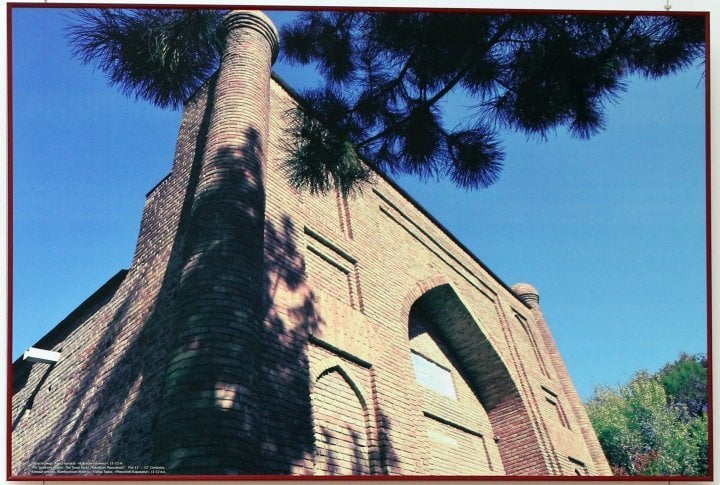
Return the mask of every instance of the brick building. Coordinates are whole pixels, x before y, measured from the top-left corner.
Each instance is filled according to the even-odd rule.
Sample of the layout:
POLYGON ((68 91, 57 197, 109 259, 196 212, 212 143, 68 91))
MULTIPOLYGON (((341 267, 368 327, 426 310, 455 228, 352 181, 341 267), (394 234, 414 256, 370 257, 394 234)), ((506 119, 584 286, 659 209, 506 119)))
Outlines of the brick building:
POLYGON ((186 103, 171 173, 148 194, 131 269, 119 272, 35 345, 61 354, 55 365, 19 359, 13 366, 12 431, 12 474, 52 473, 158 473, 207 475, 366 474, 440 475, 608 475, 610 470, 539 307, 537 290, 524 283, 509 288, 393 183, 379 176, 363 194, 347 198, 339 194, 318 197, 292 191, 279 168, 284 156, 285 113, 297 100, 270 69, 278 48, 274 25, 260 12, 235 11, 226 17, 227 43, 219 71, 186 103))

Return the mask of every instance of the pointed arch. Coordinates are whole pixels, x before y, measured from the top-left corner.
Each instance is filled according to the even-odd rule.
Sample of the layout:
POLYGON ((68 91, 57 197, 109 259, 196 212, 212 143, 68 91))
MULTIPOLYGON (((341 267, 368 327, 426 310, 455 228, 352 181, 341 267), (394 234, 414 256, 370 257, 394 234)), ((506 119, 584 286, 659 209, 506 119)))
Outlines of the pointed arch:
POLYGON ((356 395, 364 410, 368 410, 368 395, 361 383, 360 379, 354 376, 354 371, 347 366, 343 360, 338 357, 333 356, 324 359, 318 363, 311 366, 311 393, 314 388, 317 381, 325 375, 336 370, 341 375, 356 395))
POLYGON ((483 324, 464 301, 450 280, 442 275, 437 275, 419 282, 408 292, 402 307, 402 320, 409 339, 411 314, 421 313, 455 356, 464 376, 488 415, 493 435, 487 438, 495 442, 505 471, 508 475, 519 474, 543 474, 545 469, 545 458, 536 437, 536 431, 520 387, 513 376, 501 353, 495 346, 487 333, 498 329, 483 324))
POLYGON ((401 308, 401 322, 408 322, 408 318, 412 307, 419 298, 432 289, 442 285, 451 285, 450 280, 445 275, 439 274, 417 282, 415 285, 406 295, 401 308))
POLYGON ((364 475, 372 473, 374 467, 370 459, 373 440, 370 434, 370 402, 363 386, 350 367, 339 358, 333 356, 322 360, 317 365, 311 366, 311 399, 313 411, 313 424, 315 453, 313 459, 314 471, 315 475, 364 475))

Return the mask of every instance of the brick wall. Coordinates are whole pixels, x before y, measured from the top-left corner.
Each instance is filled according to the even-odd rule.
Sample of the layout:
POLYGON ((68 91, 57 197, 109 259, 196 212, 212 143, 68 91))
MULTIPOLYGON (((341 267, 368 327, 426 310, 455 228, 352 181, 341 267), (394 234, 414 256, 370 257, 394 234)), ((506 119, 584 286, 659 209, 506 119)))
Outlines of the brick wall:
POLYGON ((490 420, 485 409, 462 369, 462 365, 450 347, 446 345, 436 329, 442 322, 434 322, 417 307, 413 307, 410 317, 409 346, 421 359, 438 366, 452 382, 452 391, 443 393, 428 387, 421 381, 417 384, 426 435, 423 446, 430 453, 426 453, 426 471, 433 475, 503 475, 504 470, 490 420))
POLYGON ((117 276, 38 344, 63 354, 56 365, 15 363, 12 414, 12 474, 26 475, 38 470, 38 463, 115 462, 126 468, 153 466, 173 474, 300 474, 511 475, 608 474, 609 470, 536 301, 524 302, 390 181, 378 176, 363 193, 346 198, 335 192, 320 197, 294 191, 285 181, 281 168, 286 152, 287 111, 295 105, 292 93, 268 72, 276 49, 273 30, 263 15, 238 11, 229 19, 230 33, 221 68, 186 105, 171 174, 148 194, 135 255, 130 270, 117 276), (451 377, 456 395, 454 400, 416 382, 413 351, 442 367, 451 377))

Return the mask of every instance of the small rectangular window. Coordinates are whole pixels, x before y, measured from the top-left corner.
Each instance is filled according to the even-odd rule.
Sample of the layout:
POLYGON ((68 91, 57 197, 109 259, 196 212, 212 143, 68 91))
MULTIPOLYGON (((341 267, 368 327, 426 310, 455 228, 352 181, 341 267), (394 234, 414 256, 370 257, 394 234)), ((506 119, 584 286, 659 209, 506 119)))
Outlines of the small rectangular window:
POLYGON ((451 372, 447 369, 426 358, 418 353, 412 352, 412 356, 416 379, 417 383, 449 398, 454 400, 458 399, 457 398, 451 372))

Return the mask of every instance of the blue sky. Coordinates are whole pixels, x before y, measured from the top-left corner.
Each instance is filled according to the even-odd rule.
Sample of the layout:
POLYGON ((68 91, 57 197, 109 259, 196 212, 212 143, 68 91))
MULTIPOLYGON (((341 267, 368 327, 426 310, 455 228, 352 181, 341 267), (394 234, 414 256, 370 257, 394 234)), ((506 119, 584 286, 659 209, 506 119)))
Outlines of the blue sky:
MULTIPOLYGON (((706 352, 705 169, 704 86, 699 67, 674 76, 654 81, 628 79, 628 92, 607 109, 607 130, 587 141, 571 139, 561 130, 540 142, 512 132, 501 133, 507 161, 499 181, 492 188, 466 193, 443 181, 420 182, 410 177, 399 177, 399 183, 508 285, 524 280, 538 288, 544 313, 581 396, 587 399, 595 385, 625 383, 639 368, 654 371, 683 352, 706 352)), ((14 206, 13 359, 33 344, 109 278, 131 262, 146 193, 170 171, 181 113, 158 109, 126 97, 107 84, 102 74, 72 59, 62 30, 64 19, 57 9, 13 9, 13 202, 14 206)), ((281 61, 274 68, 292 87, 300 88, 310 82, 305 72, 281 61)), ((279 24, 287 17, 277 12, 268 12, 279 24)))

